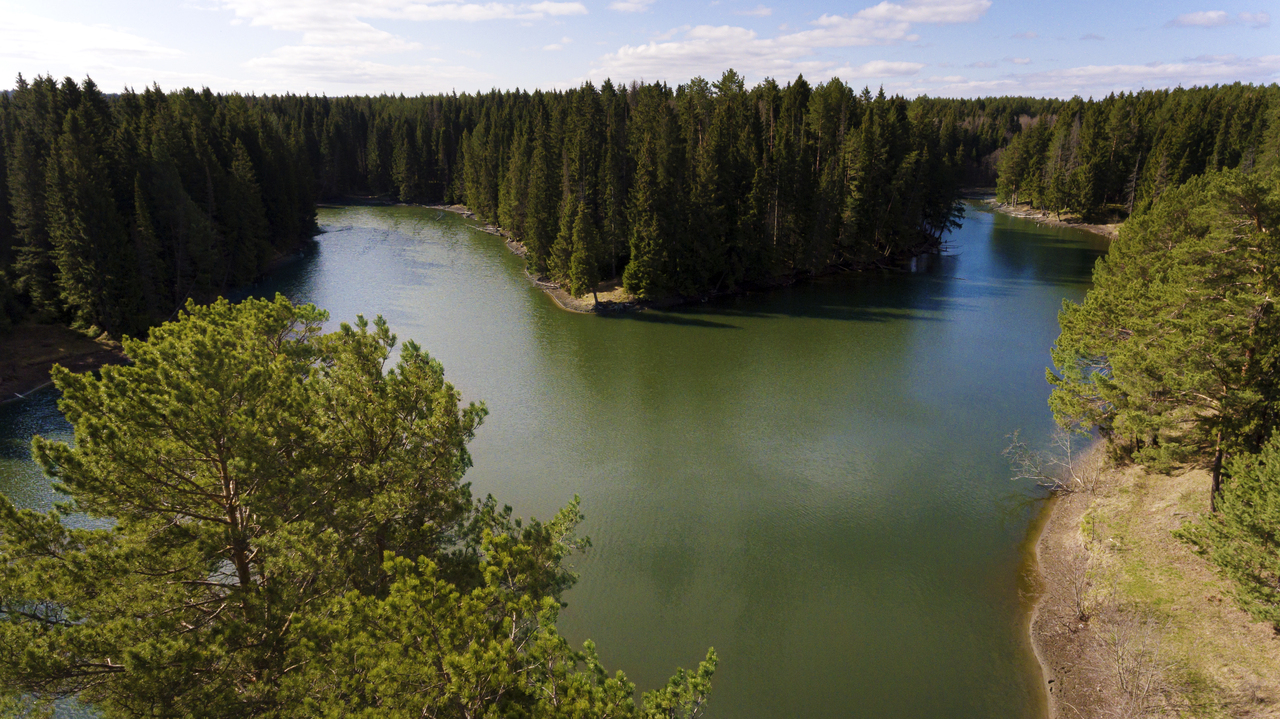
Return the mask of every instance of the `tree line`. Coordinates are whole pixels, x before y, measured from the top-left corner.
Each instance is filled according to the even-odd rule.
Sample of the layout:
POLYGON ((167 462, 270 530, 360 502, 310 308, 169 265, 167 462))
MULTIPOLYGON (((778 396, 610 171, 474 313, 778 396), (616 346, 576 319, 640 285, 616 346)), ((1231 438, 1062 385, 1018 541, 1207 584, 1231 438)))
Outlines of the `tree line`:
POLYGON ((1168 191, 1203 173, 1239 167, 1246 171, 1268 161, 1264 154, 1275 151, 1280 130, 1280 86, 1236 85, 1112 94, 1101 100, 1046 101, 1028 106, 1002 148, 993 148, 998 168, 997 188, 999 200, 1098 220, 1121 219, 1148 207, 1168 191))
POLYGON ((119 334, 139 333, 175 312, 189 298, 207 300, 253 279, 315 231, 314 202, 368 194, 407 203, 460 203, 508 231, 527 248, 530 270, 580 296, 612 277, 640 297, 700 296, 842 266, 862 266, 935 247, 959 219, 958 189, 997 183, 1001 198, 1096 217, 1145 209, 1161 194, 1210 169, 1254 166, 1279 134, 1277 87, 1231 86, 1120 94, 1097 101, 1005 97, 968 100, 890 97, 833 80, 813 86, 801 76, 784 85, 769 79, 749 88, 732 69, 715 82, 583 85, 573 90, 378 97, 249 96, 157 88, 106 96, 91 80, 21 79, 0 101, 0 323, 26 316, 119 334))
POLYGON ((274 97, 266 101, 306 135, 322 197, 371 191, 406 202, 462 202, 481 218, 504 228, 527 247, 530 270, 582 295, 603 279, 620 277, 628 290, 642 297, 707 294, 773 278, 874 261, 931 245, 956 222, 962 139, 959 124, 933 104, 855 90, 837 79, 812 87, 802 76, 784 86, 769 79, 749 89, 732 69, 715 82, 698 78, 674 88, 662 83, 585 85, 565 92, 517 91, 458 96, 354 98, 274 97))
POLYGON ((372 194, 405 203, 466 203, 479 217, 503 226, 528 248, 531 269, 581 296, 603 279, 618 277, 638 296, 701 295, 786 276, 869 263, 934 246, 958 222, 957 187, 967 175, 981 174, 982 159, 1009 134, 1010 118, 1036 101, 946 101, 857 92, 837 79, 812 87, 802 76, 784 86, 770 79, 750 88, 730 70, 714 83, 698 78, 674 88, 662 83, 579 87, 565 92, 516 91, 410 97, 242 96, 153 88, 107 96, 94 83, 39 77, 0 97, 0 265, 6 319, 28 316, 120 333, 142 331, 192 298, 207 299, 253 278, 315 230, 314 201, 372 194))

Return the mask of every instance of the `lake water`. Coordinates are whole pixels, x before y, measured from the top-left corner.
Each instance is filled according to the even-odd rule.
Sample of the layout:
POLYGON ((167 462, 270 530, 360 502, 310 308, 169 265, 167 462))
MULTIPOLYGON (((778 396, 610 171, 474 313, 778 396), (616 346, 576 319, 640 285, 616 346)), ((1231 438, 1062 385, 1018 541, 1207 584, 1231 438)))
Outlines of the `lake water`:
MULTIPOLYGON (((1027 640, 1026 537, 1041 493, 1031 484, 1013 481, 1000 452, 1013 430, 1041 441, 1051 428, 1044 374, 1063 298, 1080 299, 1105 241, 1081 232, 1046 227, 972 207, 942 256, 924 258, 914 272, 834 276, 764 293, 723 298, 680 309, 603 317, 567 313, 525 280, 521 262, 496 239, 456 215, 411 207, 322 208, 318 246, 253 290, 319 304, 338 322, 381 313, 401 339, 415 339, 441 361, 466 400, 483 400, 492 411, 471 447, 476 465, 468 476, 477 495, 491 493, 522 515, 547 518, 576 494, 582 497, 591 549, 572 560, 581 581, 568 593, 559 628, 573 643, 594 639, 609 670, 622 669, 643 689, 655 688, 679 666, 693 667, 711 645, 721 655, 710 706, 710 717, 1033 717, 1045 712, 1039 674, 1027 640)), ((25 453, 31 434, 67 435, 50 391, 0 408, 0 490, 24 506, 48 507, 54 496, 25 453)))

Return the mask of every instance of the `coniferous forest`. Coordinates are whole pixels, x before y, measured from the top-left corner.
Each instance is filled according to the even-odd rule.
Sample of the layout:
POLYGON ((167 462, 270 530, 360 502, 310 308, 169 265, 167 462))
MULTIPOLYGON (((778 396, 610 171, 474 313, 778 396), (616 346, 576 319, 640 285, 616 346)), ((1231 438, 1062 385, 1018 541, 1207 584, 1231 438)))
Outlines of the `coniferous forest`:
POLYGON ((1001 200, 1059 212, 1067 212, 1093 220, 1121 219, 1150 207, 1162 194, 1205 172, 1238 168, 1247 171, 1274 156, 1280 143, 1280 86, 1235 85, 1113 94, 1102 100, 1045 101, 1034 113, 1017 117, 1018 127, 998 154, 998 193, 1001 200))
POLYGON ((554 629, 564 592, 575 580, 564 560, 582 547, 576 498, 549 523, 522 523, 462 482, 484 406, 463 406, 438 361, 410 341, 402 349, 382 318, 323 334, 327 313, 280 298, 231 304, 218 296, 255 280, 317 233, 317 202, 358 200, 463 205, 525 245, 529 271, 581 297, 612 278, 641 299, 700 297, 838 269, 882 266, 938 248, 963 215, 962 187, 995 187, 1000 199, 1096 221, 1126 220, 1081 303, 1065 302, 1049 371, 1050 405, 1062 428, 1103 438, 1115 459, 1163 471, 1196 463, 1210 469, 1209 511, 1175 533, 1229 579, 1241 608, 1280 629, 1280 316, 1274 308, 1280 289, 1280 87, 1228 86, 1125 93, 1098 100, 901 98, 841 83, 766 80, 750 88, 732 69, 715 82, 583 85, 575 90, 379 97, 247 96, 190 90, 106 93, 92 82, 36 77, 0 97, 0 323, 55 322, 120 338, 132 364, 89 375, 53 370, 75 445, 36 439, 33 456, 81 511, 116 523, 84 530, 0 499, 0 712, 75 695, 113 716, 398 716, 442 706, 441 715, 697 717, 707 699, 716 653, 636 703, 634 684, 607 674, 591 643, 576 651, 554 629))
POLYGON ((0 203, 0 260, 4 267, 3 300, 8 318, 30 315, 39 320, 62 321, 84 328, 95 327, 114 336, 143 333, 154 323, 170 317, 189 297, 204 300, 256 278, 278 254, 295 248, 315 231, 313 183, 305 149, 294 132, 266 107, 236 95, 222 96, 189 90, 165 95, 157 89, 108 97, 93 83, 38 77, 29 83, 19 78, 16 89, 0 101, 0 140, 5 166, 0 203))
POLYGON ((191 299, 206 300, 252 279, 315 232, 314 202, 363 195, 410 203, 461 203, 526 245, 531 270, 580 296, 611 277, 639 297, 699 296, 836 267, 862 266, 932 249, 959 219, 958 188, 998 184, 1001 199, 1092 217, 1141 211, 1164 191, 1208 170, 1251 166, 1276 143, 1277 89, 1241 85, 1117 95, 1099 101, 999 98, 975 100, 909 99, 854 89, 837 79, 813 87, 801 77, 783 86, 769 79, 749 89, 732 69, 713 84, 698 77, 684 85, 589 83, 568 92, 516 91, 411 97, 241 96, 151 88, 108 96, 93 83, 38 77, 1 98, 0 259, 6 320, 27 316, 120 334, 141 333, 191 299))

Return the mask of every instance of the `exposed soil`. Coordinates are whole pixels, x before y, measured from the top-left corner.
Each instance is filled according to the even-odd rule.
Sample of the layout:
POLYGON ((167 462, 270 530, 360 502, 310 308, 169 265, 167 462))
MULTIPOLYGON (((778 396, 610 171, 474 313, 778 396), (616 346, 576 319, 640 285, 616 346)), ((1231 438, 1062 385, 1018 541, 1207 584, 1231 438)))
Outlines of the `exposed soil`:
POLYGON ((1043 590, 1031 621, 1032 640, 1042 667, 1050 702, 1050 717, 1280 717, 1280 636, 1270 625, 1252 621, 1234 602, 1231 585, 1171 533, 1206 510, 1210 479, 1202 468, 1167 475, 1148 473, 1140 467, 1102 470, 1090 488, 1056 497, 1036 546, 1043 590))
POLYGON ((1114 239, 1118 236, 1118 230, 1122 223, 1102 224, 1095 224, 1085 223, 1077 217, 1069 215, 1034 209, 1028 204, 1020 204, 1016 205, 1000 203, 991 198, 987 200, 990 207, 996 211, 1016 217, 1032 220, 1040 224, 1058 227, 1067 227, 1082 230, 1114 239))
POLYGON ((18 399, 50 382, 50 370, 55 363, 74 371, 87 371, 109 364, 123 364, 128 362, 119 345, 104 336, 96 340, 62 325, 24 324, 11 328, 6 334, 0 334, 0 402, 18 399))
POLYGON ((1079 531, 1080 520, 1089 503, 1087 495, 1072 493, 1060 495, 1050 500, 1050 516, 1036 545, 1036 554, 1043 584, 1041 597, 1033 613, 1031 624, 1032 642, 1041 665, 1049 701, 1049 715, 1051 719, 1059 717, 1101 717, 1107 701, 1101 692, 1102 678, 1096 659, 1100 649, 1087 621, 1080 618, 1073 593, 1078 583, 1079 567, 1085 552, 1079 531))

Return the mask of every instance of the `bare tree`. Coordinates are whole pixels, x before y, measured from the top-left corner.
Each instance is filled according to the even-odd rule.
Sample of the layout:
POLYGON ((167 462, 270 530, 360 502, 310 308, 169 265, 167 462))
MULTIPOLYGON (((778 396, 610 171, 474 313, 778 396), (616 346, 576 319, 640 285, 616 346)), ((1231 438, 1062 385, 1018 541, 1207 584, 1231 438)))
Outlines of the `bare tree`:
POLYGON ((1049 448, 1042 450, 1033 450, 1021 439, 1019 430, 1009 435, 1010 443, 1001 453, 1010 460, 1015 479, 1031 479, 1054 492, 1094 492, 1105 467, 1105 458, 1101 452, 1091 451, 1085 435, 1057 428, 1052 436, 1049 448))
POLYGON ((1165 680, 1170 664, 1162 652, 1162 640, 1167 627, 1150 615, 1131 608, 1113 607, 1100 614, 1098 625, 1100 638, 1106 650, 1107 669, 1116 683, 1120 700, 1113 713, 1123 719, 1146 716, 1155 709, 1156 701, 1165 688, 1165 680))

